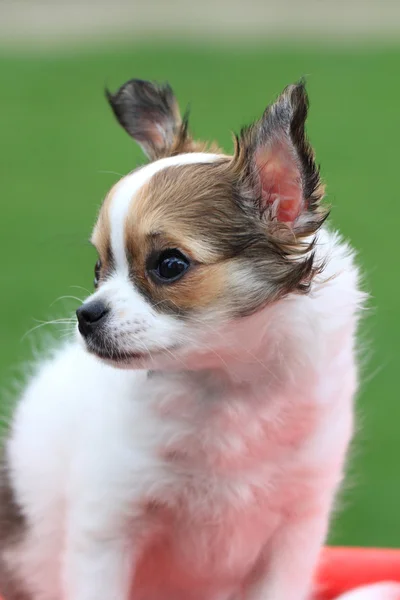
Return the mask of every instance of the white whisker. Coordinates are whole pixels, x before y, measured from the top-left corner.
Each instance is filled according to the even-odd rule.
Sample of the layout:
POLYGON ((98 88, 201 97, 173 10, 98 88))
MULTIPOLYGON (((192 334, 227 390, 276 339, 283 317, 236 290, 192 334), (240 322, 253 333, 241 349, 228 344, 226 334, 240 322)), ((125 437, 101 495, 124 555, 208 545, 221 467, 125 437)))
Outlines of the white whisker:
POLYGON ((60 319, 41 322, 40 322, 35 326, 30 329, 22 336, 21 341, 21 342, 25 340, 28 335, 29 335, 38 329, 48 325, 63 325, 61 324, 70 325, 75 324, 75 320, 76 319, 73 318, 69 319, 60 319))
POLYGON ((78 301, 81 305, 84 301, 84 300, 76 296, 72 295, 65 295, 59 297, 50 304, 50 308, 51 307, 56 303, 64 299, 72 299, 78 301))
POLYGON ((113 171, 104 170, 100 170, 96 172, 99 174, 112 174, 120 177, 124 177, 124 175, 120 173, 113 171))
POLYGON ((82 286, 76 285, 71 285, 70 288, 80 289, 82 290, 89 295, 90 295, 94 292, 88 290, 88 289, 82 286))

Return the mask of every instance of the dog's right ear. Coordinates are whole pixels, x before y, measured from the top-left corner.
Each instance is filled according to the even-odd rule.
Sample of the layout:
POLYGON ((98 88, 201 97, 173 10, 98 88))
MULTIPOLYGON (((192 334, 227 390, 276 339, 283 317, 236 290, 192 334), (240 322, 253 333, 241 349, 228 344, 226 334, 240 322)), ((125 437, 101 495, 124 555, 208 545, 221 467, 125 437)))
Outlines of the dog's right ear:
POLYGON ((171 88, 168 84, 162 85, 137 79, 133 79, 125 83, 114 95, 106 89, 106 96, 119 123, 141 146, 148 157, 153 160, 183 151, 190 142, 187 131, 187 117, 182 120, 178 104, 171 88))

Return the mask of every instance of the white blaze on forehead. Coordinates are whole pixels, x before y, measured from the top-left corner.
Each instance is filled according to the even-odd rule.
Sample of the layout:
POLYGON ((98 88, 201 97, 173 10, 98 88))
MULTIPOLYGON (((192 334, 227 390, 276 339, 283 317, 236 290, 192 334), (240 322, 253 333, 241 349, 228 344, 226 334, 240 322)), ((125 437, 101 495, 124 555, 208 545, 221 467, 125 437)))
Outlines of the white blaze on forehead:
POLYGON ((125 238, 124 231, 126 218, 137 193, 141 188, 145 184, 158 172, 168 167, 200 163, 214 162, 222 157, 217 154, 197 153, 190 153, 161 159, 150 164, 127 176, 118 183, 115 192, 111 201, 110 212, 111 246, 115 263, 118 269, 128 272, 128 263, 125 250, 125 238))

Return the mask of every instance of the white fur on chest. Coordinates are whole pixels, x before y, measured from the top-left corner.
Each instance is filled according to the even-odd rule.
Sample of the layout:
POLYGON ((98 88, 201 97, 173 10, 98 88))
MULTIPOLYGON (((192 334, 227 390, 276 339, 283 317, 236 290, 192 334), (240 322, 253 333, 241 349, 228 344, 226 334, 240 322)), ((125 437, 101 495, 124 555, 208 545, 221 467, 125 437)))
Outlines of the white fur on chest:
MULTIPOLYGON (((316 487, 331 477, 337 477, 337 470, 326 470, 330 460, 339 461, 338 439, 324 442, 327 446, 325 453, 320 440, 328 434, 328 421, 336 419, 337 412, 328 397, 318 398, 318 374, 309 370, 301 386, 278 389, 261 378, 261 387, 245 386, 246 394, 211 375, 206 385, 201 385, 198 377, 155 376, 149 379, 143 374, 136 379, 134 391, 117 397, 113 407, 104 396, 104 403, 92 407, 97 411, 89 430, 85 428, 85 436, 73 467, 73 485, 78 493, 85 485, 91 494, 87 501, 93 504, 93 519, 107 521, 107 513, 112 514, 108 527, 110 532, 119 528, 132 527, 132 536, 140 539, 137 577, 140 583, 133 598, 152 597, 149 591, 157 582, 163 590, 165 573, 179 581, 187 577, 189 588, 198 587, 205 577, 211 578, 215 587, 238 584, 251 570, 261 550, 282 523, 296 516, 296 511, 308 510, 316 487), (103 442, 105 454, 100 464, 95 453, 88 452, 88 448, 99 448, 103 442), (118 516, 109 509, 114 506, 122 507, 118 516)), ((341 408, 340 422, 331 427, 346 445, 351 411, 341 408)))

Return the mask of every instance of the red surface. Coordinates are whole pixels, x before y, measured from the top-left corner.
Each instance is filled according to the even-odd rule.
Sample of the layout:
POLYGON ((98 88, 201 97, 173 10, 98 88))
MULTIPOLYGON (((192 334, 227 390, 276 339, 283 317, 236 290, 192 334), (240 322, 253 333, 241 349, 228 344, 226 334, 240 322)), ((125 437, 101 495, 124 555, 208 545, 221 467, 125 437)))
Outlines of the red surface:
POLYGON ((332 600, 342 593, 364 585, 387 581, 395 581, 400 583, 400 550, 360 548, 332 548, 324 548, 316 575, 316 600, 332 600))

